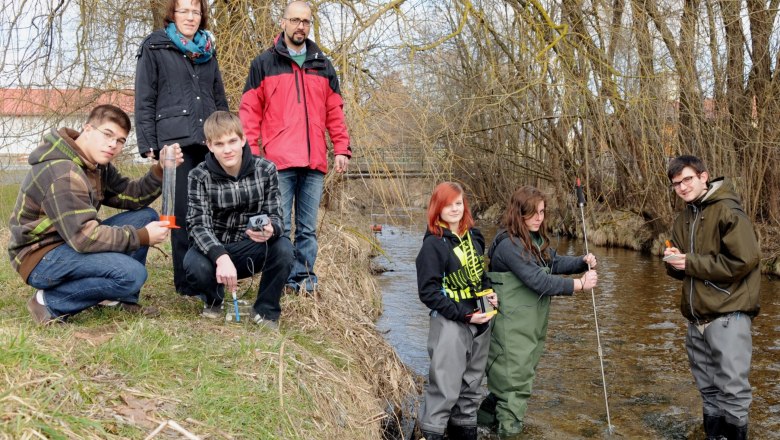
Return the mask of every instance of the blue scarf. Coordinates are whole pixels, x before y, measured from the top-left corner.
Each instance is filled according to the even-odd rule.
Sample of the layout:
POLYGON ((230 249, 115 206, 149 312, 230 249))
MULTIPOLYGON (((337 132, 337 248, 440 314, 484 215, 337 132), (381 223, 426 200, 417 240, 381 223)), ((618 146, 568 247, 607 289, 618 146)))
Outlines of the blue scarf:
POLYGON ((195 34, 193 40, 188 39, 176 29, 175 23, 169 23, 165 30, 168 36, 177 48, 191 60, 194 64, 201 64, 210 60, 214 53, 215 47, 211 33, 204 30, 198 30, 195 34))

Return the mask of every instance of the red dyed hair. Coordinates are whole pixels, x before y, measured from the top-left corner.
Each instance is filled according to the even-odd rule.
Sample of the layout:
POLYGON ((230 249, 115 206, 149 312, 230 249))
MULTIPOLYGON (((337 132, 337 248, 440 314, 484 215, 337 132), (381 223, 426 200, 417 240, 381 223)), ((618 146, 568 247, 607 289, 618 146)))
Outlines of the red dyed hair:
POLYGON ((437 185, 432 194, 429 202, 427 214, 428 222, 428 229, 431 233, 440 237, 444 234, 440 225, 441 220, 440 216, 444 207, 450 204, 459 196, 463 196, 463 207, 464 209, 463 216, 459 223, 458 231, 452 231, 462 233, 474 226, 474 220, 469 207, 463 188, 458 183, 452 182, 444 182, 437 185))

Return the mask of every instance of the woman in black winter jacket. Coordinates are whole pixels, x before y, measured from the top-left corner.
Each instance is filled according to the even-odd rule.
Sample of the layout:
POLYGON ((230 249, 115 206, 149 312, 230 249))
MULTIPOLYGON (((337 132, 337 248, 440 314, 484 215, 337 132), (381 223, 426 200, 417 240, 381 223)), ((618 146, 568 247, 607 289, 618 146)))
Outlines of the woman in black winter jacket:
POLYGON ((189 171, 204 160, 207 149, 203 132, 203 122, 216 110, 228 110, 224 87, 215 54, 213 35, 207 31, 208 7, 206 0, 169 0, 166 9, 165 28, 153 32, 142 43, 137 55, 135 91, 135 121, 137 138, 140 154, 145 157, 159 157, 159 151, 166 145, 179 144, 184 155, 184 162, 177 168, 175 188, 174 214, 179 229, 173 229, 171 234, 175 289, 181 294, 196 295, 200 293, 191 288, 186 281, 182 264, 184 256, 188 249, 188 234, 185 222, 187 210, 187 182, 189 171))

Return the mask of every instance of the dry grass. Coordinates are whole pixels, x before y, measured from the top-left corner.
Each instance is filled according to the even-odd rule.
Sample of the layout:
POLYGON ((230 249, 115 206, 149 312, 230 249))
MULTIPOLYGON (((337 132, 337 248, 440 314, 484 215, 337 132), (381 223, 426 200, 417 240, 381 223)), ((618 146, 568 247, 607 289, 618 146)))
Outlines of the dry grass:
POLYGON ((758 234, 760 243, 762 244, 762 271, 775 275, 780 276, 780 225, 773 226, 770 224, 760 223, 756 225, 756 230, 758 234))
MULTIPOLYGON (((320 334, 327 347, 326 355, 349 372, 348 383, 342 384, 350 393, 349 398, 356 409, 363 407, 363 411, 351 416, 350 424, 370 426, 386 416, 384 410, 389 407, 399 408, 402 401, 412 394, 417 392, 414 377, 376 330, 374 323, 381 312, 381 300, 374 280, 370 273, 368 262, 374 254, 375 243, 372 235, 368 231, 360 232, 353 227, 325 221, 320 226, 320 252, 317 265, 320 282, 316 298, 297 298, 283 303, 285 319, 294 323, 304 334, 320 334)), ((326 411, 337 420, 342 420, 344 407, 340 403, 326 411)), ((379 433, 362 438, 382 438, 379 433)), ((325 393, 322 397, 327 400, 333 393, 325 393)), ((365 220, 361 223, 366 226, 369 221, 365 220)))
MULTIPOLYGON (((652 240, 651 234, 642 218, 630 212, 610 211, 598 211, 591 213, 590 217, 586 215, 588 231, 588 238, 591 243, 598 246, 617 247, 627 248, 637 251, 643 250, 643 246, 652 240)), ((578 224, 578 233, 581 232, 581 224, 578 224)))

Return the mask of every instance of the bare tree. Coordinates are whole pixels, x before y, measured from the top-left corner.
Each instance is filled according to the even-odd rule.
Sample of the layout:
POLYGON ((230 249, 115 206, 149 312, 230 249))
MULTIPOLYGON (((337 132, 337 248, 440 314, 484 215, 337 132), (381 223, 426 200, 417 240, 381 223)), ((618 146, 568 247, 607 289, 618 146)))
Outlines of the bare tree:
MULTIPOLYGON (((584 178, 590 198, 615 212, 630 212, 643 218, 652 236, 666 229, 674 206, 664 171, 668 158, 684 152, 705 157, 714 173, 734 176, 751 217, 776 226, 780 217, 778 162, 780 128, 777 123, 780 55, 777 26, 778 0, 760 1, 643 0, 575 1, 547 0, 453 0, 442 2, 395 0, 360 2, 341 0, 311 2, 316 21, 311 35, 333 59, 339 73, 357 163, 375 176, 396 173, 400 149, 435 177, 463 180, 475 195, 477 209, 500 202, 509 189, 522 182, 548 187, 562 206, 570 202, 571 184, 577 176, 584 178)), ((122 0, 75 0, 50 4, 35 0, 25 11, 3 8, 1 71, 5 86, 128 88, 132 83, 135 52, 142 37, 161 25, 158 0, 138 5, 122 0)), ((285 1, 216 0, 211 7, 219 57, 232 109, 237 108, 250 60, 272 44, 285 1)))

